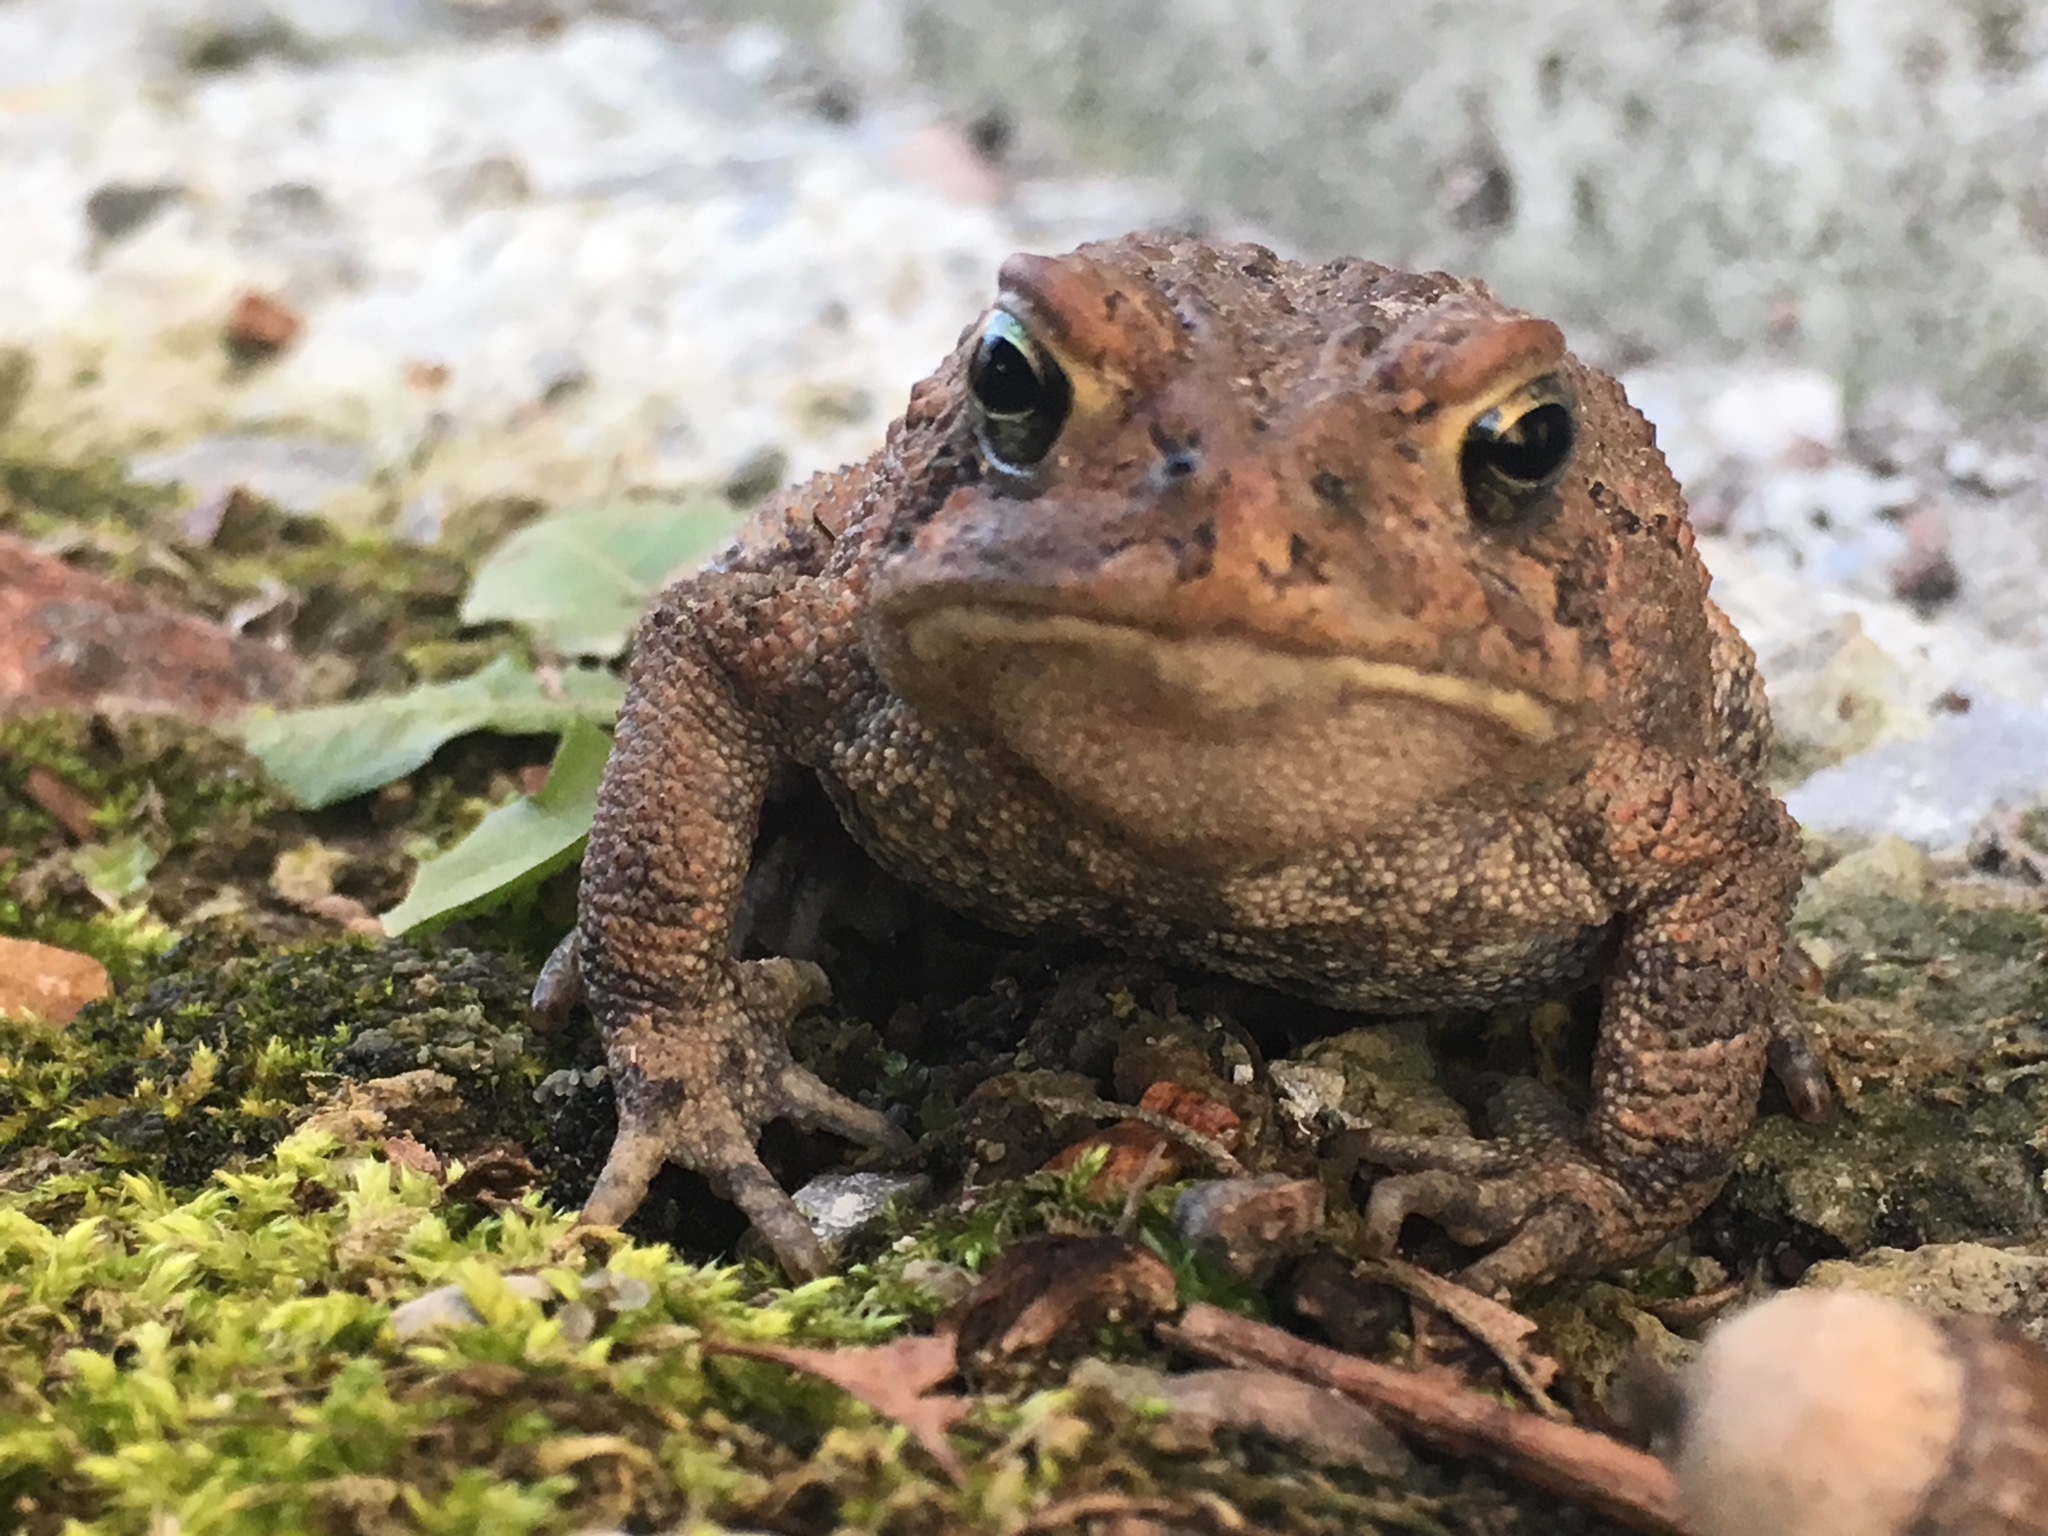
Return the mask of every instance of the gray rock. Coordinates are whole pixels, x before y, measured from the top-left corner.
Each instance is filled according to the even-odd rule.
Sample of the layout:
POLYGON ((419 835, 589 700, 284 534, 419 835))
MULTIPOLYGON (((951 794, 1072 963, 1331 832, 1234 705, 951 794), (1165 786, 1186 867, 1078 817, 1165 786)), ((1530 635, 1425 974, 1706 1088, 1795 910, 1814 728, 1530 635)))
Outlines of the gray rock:
POLYGON ((1877 1248, 1855 1260, 1826 1261, 1813 1266, 1802 1279, 1802 1286, 1855 1291, 1892 1298, 1925 1310, 1971 1312, 1999 1317, 2025 1330, 2039 1342, 2048 1343, 2048 1254, 1965 1243, 1927 1245, 1916 1249, 1877 1248))
MULTIPOLYGON (((435 1288, 396 1307, 391 1314, 391 1323, 401 1343, 438 1332, 481 1325, 484 1320, 457 1284, 435 1288)), ((510 1274, 503 1277, 507 1289, 526 1300, 541 1303, 555 1298, 557 1293, 540 1275, 510 1274)))
POLYGON ((2000 806, 2021 806, 2048 794, 2048 711, 1984 696, 1964 713, 1936 715, 1928 735, 1918 740, 1889 742, 1818 772, 1787 794, 1787 805, 1805 827, 1823 832, 1873 835, 1890 832, 1932 849, 1960 849, 1982 817, 2000 806))
POLYGON ((872 1172, 818 1176, 796 1191, 792 1198, 820 1238, 829 1248, 837 1248, 874 1227, 893 1205, 920 1201, 930 1193, 930 1181, 925 1175, 872 1172))

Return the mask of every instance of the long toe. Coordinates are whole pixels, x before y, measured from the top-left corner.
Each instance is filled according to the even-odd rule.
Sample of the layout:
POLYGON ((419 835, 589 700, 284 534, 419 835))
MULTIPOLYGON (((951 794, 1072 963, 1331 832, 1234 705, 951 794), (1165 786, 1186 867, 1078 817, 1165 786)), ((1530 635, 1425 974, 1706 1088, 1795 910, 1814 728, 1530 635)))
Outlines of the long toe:
POLYGON ((743 1163, 724 1169, 713 1178, 731 1200, 743 1211, 791 1280, 799 1283, 824 1275, 832 1269, 832 1258, 795 1203, 759 1160, 750 1155, 743 1163))
POLYGON ((579 1217, 585 1225, 616 1226, 623 1224, 640 1206, 653 1179, 669 1158, 666 1139, 623 1118, 607 1159, 579 1217))
POLYGON ((832 1088, 808 1069, 792 1062, 783 1069, 779 1082, 783 1114, 802 1127, 832 1131, 861 1146, 893 1156, 906 1155, 914 1146, 911 1138, 883 1114, 832 1088))

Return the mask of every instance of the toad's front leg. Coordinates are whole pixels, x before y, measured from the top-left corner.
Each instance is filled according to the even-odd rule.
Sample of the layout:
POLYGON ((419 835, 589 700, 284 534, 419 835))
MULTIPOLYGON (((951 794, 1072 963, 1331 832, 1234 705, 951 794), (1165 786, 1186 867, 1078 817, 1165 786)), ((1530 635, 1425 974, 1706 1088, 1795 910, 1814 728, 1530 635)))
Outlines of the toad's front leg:
POLYGON ((1776 799, 1712 766, 1691 770, 1628 753, 1606 761, 1588 782, 1589 809, 1603 836, 1587 858, 1624 913, 1619 949, 1605 978, 1590 1111, 1583 1128, 1565 1128, 1555 1116, 1529 1112, 1527 1095, 1499 1141, 1381 1136, 1370 1139, 1369 1159, 1404 1171, 1375 1185, 1368 1209, 1368 1236, 1382 1251, 1392 1251, 1407 1215, 1429 1216, 1461 1243, 1493 1249, 1464 1272, 1464 1282, 1486 1293, 1520 1290, 1564 1275, 1592 1273, 1643 1255, 1688 1223, 1717 1194, 1754 1113, 1777 1010, 1790 1005, 1780 978, 1785 931, 1802 864, 1796 829, 1776 799))
POLYGON ((583 868, 578 926, 582 990, 602 1032, 618 1108, 618 1136, 582 1214, 592 1223, 617 1224, 634 1213, 655 1174, 669 1161, 697 1170, 744 1211, 793 1278, 809 1277, 827 1268, 828 1258, 808 1224, 755 1152, 758 1129, 774 1117, 832 1130, 870 1147, 901 1152, 908 1139, 882 1115, 838 1093, 792 1059, 784 1035, 792 1014, 826 996, 822 972, 789 960, 739 961, 732 953, 731 929, 764 796, 781 756, 767 743, 704 642, 686 586, 672 589, 643 622, 583 868))

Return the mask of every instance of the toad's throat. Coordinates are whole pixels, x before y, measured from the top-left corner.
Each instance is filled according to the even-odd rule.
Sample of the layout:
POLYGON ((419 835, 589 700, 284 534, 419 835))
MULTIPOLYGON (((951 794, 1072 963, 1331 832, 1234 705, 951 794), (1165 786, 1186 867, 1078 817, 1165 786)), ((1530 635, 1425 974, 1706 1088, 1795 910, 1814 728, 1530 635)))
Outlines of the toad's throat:
POLYGON ((1116 672, 1149 672, 1163 697, 1191 703, 1205 715, 1244 716, 1362 699, 1407 699, 1487 722, 1530 744, 1549 743, 1562 727, 1554 709, 1525 691, 1394 662, 1349 655, 1289 653, 1234 636, 1164 636, 1133 625, 1019 608, 944 606, 910 618, 902 635, 910 657, 920 669, 973 673, 973 658, 1026 649, 1087 654, 1116 672))

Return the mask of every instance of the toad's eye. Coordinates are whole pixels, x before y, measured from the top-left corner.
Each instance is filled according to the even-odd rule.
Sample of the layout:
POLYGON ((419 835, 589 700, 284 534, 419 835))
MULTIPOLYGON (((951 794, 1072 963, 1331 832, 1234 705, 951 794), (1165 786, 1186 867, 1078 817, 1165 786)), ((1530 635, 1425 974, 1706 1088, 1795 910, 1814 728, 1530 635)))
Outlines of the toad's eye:
POLYGON ((1577 433, 1577 404, 1568 382, 1560 375, 1545 375, 1476 419, 1467 429, 1460 453, 1461 478, 1470 514, 1480 523, 1496 526, 1511 524, 1532 510, 1556 484, 1570 460, 1577 433))
POLYGON ((996 310, 984 326, 969 365, 968 377, 982 448, 998 466, 1020 471, 1040 461, 1051 448, 1067 419, 1073 397, 1069 380, 1057 361, 1034 341, 1021 321, 1006 311, 996 310))

